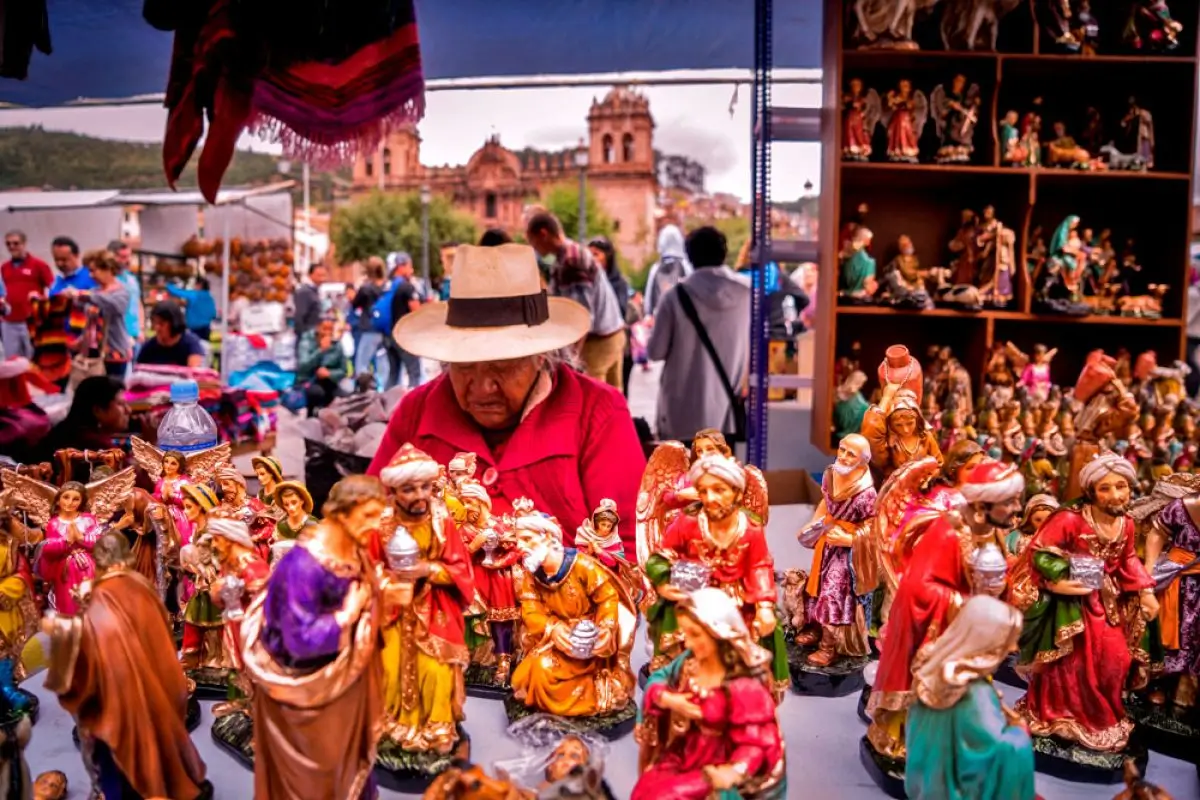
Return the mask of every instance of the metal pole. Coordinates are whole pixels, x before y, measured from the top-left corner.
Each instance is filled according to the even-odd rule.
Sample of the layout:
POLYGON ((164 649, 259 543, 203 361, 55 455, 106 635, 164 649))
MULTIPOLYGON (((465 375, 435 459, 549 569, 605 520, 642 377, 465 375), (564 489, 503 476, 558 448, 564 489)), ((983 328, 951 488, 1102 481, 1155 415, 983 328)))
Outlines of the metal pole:
POLYGON ((578 220, 578 242, 585 245, 587 238, 587 221, 586 217, 587 213, 586 202, 586 168, 581 167, 579 174, 579 197, 578 220))
POLYGON ((310 166, 306 161, 302 168, 303 202, 304 206, 303 213, 304 234, 306 241, 303 248, 304 255, 303 262, 304 269, 306 274, 310 271, 312 262, 312 253, 311 248, 313 239, 310 212, 311 201, 310 196, 310 166))
POLYGON ((230 287, 232 272, 231 258, 230 215, 226 207, 223 217, 223 247, 222 260, 223 266, 221 300, 221 346, 220 369, 222 387, 228 384, 229 370, 229 362, 228 355, 230 348, 230 329, 228 313, 230 301, 230 287))
POLYGON ((422 195, 422 277, 426 292, 432 297, 432 289, 430 281, 430 243, 429 220, 429 201, 422 195))

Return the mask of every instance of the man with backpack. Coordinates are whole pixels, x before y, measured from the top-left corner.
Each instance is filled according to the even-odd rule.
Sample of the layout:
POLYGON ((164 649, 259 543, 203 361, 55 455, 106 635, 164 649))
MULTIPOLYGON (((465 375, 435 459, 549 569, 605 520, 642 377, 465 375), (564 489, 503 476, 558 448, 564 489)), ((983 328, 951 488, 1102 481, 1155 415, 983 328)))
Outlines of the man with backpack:
POLYGON ((420 358, 401 349, 391 334, 397 322, 404 316, 420 307, 422 299, 414 280, 414 269, 411 257, 405 252, 389 254, 389 263, 393 265, 390 286, 380 297, 372 313, 375 319, 376 329, 383 332, 383 342, 390 366, 387 389, 400 384, 402 370, 408 375, 408 389, 417 388, 423 381, 420 358))
POLYGON ((354 363, 354 374, 360 377, 373 369, 377 377, 376 387, 382 389, 387 374, 381 375, 380 362, 378 353, 386 336, 390 336, 390 331, 380 330, 390 318, 390 301, 387 306, 387 319, 383 320, 383 325, 377 325, 376 314, 376 306, 388 286, 385 276, 385 266, 383 260, 377 256, 372 256, 366 262, 366 276, 354 297, 352 308, 358 312, 357 333, 358 331, 354 363))
POLYGON ((656 308, 669 290, 692 274, 693 268, 687 256, 683 234, 679 227, 673 224, 667 224, 659 232, 657 246, 659 261, 652 266, 648 274, 644 297, 644 315, 649 318, 655 314, 656 308))

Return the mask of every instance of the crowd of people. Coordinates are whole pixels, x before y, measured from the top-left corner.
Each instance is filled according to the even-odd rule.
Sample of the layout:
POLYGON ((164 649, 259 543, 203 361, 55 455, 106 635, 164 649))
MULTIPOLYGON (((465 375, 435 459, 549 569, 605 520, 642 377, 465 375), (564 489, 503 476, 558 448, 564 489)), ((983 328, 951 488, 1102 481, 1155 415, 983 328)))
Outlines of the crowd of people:
MULTIPOLYGON (((649 269, 644 290, 636 291, 620 265, 615 244, 602 235, 581 243, 571 240, 554 214, 537 208, 527 218, 523 235, 536 254, 542 286, 548 296, 571 299, 589 312, 586 335, 562 353, 564 363, 627 394, 633 369, 663 361, 656 419, 646 421, 642 435, 687 440, 696 429, 715 428, 735 439, 744 436, 742 406, 748 379, 751 281, 741 269, 750 261, 745 247, 731 267, 726 236, 708 225, 685 233, 676 223, 663 224, 657 235, 658 260, 649 269)), ((84 252, 70 237, 57 237, 50 248, 54 269, 29 251, 25 233, 13 230, 4 237, 10 258, 0 268, 0 339, 4 357, 34 358, 31 321, 46 311, 44 301, 63 295, 88 310, 89 329, 78 337, 79 354, 103 363, 103 373, 115 378, 125 377, 132 363, 194 367, 211 365, 209 340, 218 311, 207 280, 200 276, 190 286, 168 285, 162 300, 147 306, 128 245, 115 240, 105 248, 84 252)), ((354 388, 384 391, 401 384, 412 390, 426 383, 428 362, 401 347, 392 334, 397 324, 426 305, 450 300, 459 241, 440 246, 442 273, 427 284, 415 274, 413 259, 405 252, 382 253, 366 260, 359 283, 331 287, 328 267, 316 263, 298 283, 288 311, 295 336, 295 406, 312 414, 354 388)), ((789 339, 802 330, 809 299, 805 291, 772 263, 768 277, 772 333, 789 339)), ((477 243, 485 248, 512 245, 511 235, 492 228, 477 243)), ((231 304, 228 317, 234 322, 254 300, 231 304)))

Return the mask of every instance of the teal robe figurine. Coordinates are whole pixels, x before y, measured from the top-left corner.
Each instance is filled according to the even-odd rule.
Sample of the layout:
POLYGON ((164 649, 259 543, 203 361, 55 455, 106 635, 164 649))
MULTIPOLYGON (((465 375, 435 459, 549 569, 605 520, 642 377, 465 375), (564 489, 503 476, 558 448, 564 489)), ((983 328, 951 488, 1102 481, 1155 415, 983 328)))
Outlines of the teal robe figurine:
POLYGON ((907 754, 904 787, 910 800, 1034 800, 1034 754, 1031 738, 1025 728, 1004 708, 990 675, 1016 646, 1022 626, 1021 612, 990 596, 973 595, 941 637, 922 648, 913 664, 915 701, 908 711, 906 732, 907 754))
POLYGON ((868 251, 873 237, 872 231, 860 226, 855 233, 850 248, 850 254, 846 257, 841 266, 840 286, 841 294, 862 300, 869 300, 878 288, 876 278, 876 261, 868 251))

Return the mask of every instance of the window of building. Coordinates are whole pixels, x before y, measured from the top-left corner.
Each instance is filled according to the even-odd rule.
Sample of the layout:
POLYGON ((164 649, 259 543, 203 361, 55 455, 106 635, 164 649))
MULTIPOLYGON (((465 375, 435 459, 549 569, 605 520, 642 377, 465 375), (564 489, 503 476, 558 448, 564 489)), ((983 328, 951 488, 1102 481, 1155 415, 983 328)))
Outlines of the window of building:
POLYGON ((614 233, 620 232, 621 224, 619 219, 615 219, 613 222, 613 229, 614 233))
POLYGON ((384 148, 383 153, 383 172, 386 176, 391 174, 391 152, 389 148, 384 148))
POLYGON ((374 172, 373 158, 369 158, 365 160, 365 175, 368 177, 372 177, 374 172))
POLYGON ((613 137, 607 134, 602 138, 603 154, 604 163, 613 163, 615 158, 615 154, 613 137))
POLYGON ((488 192, 485 197, 485 217, 490 219, 497 218, 497 198, 496 194, 492 192, 488 192))
POLYGON ((623 151, 622 159, 626 162, 631 162, 634 158, 634 141, 632 133, 625 133, 622 141, 623 151))

